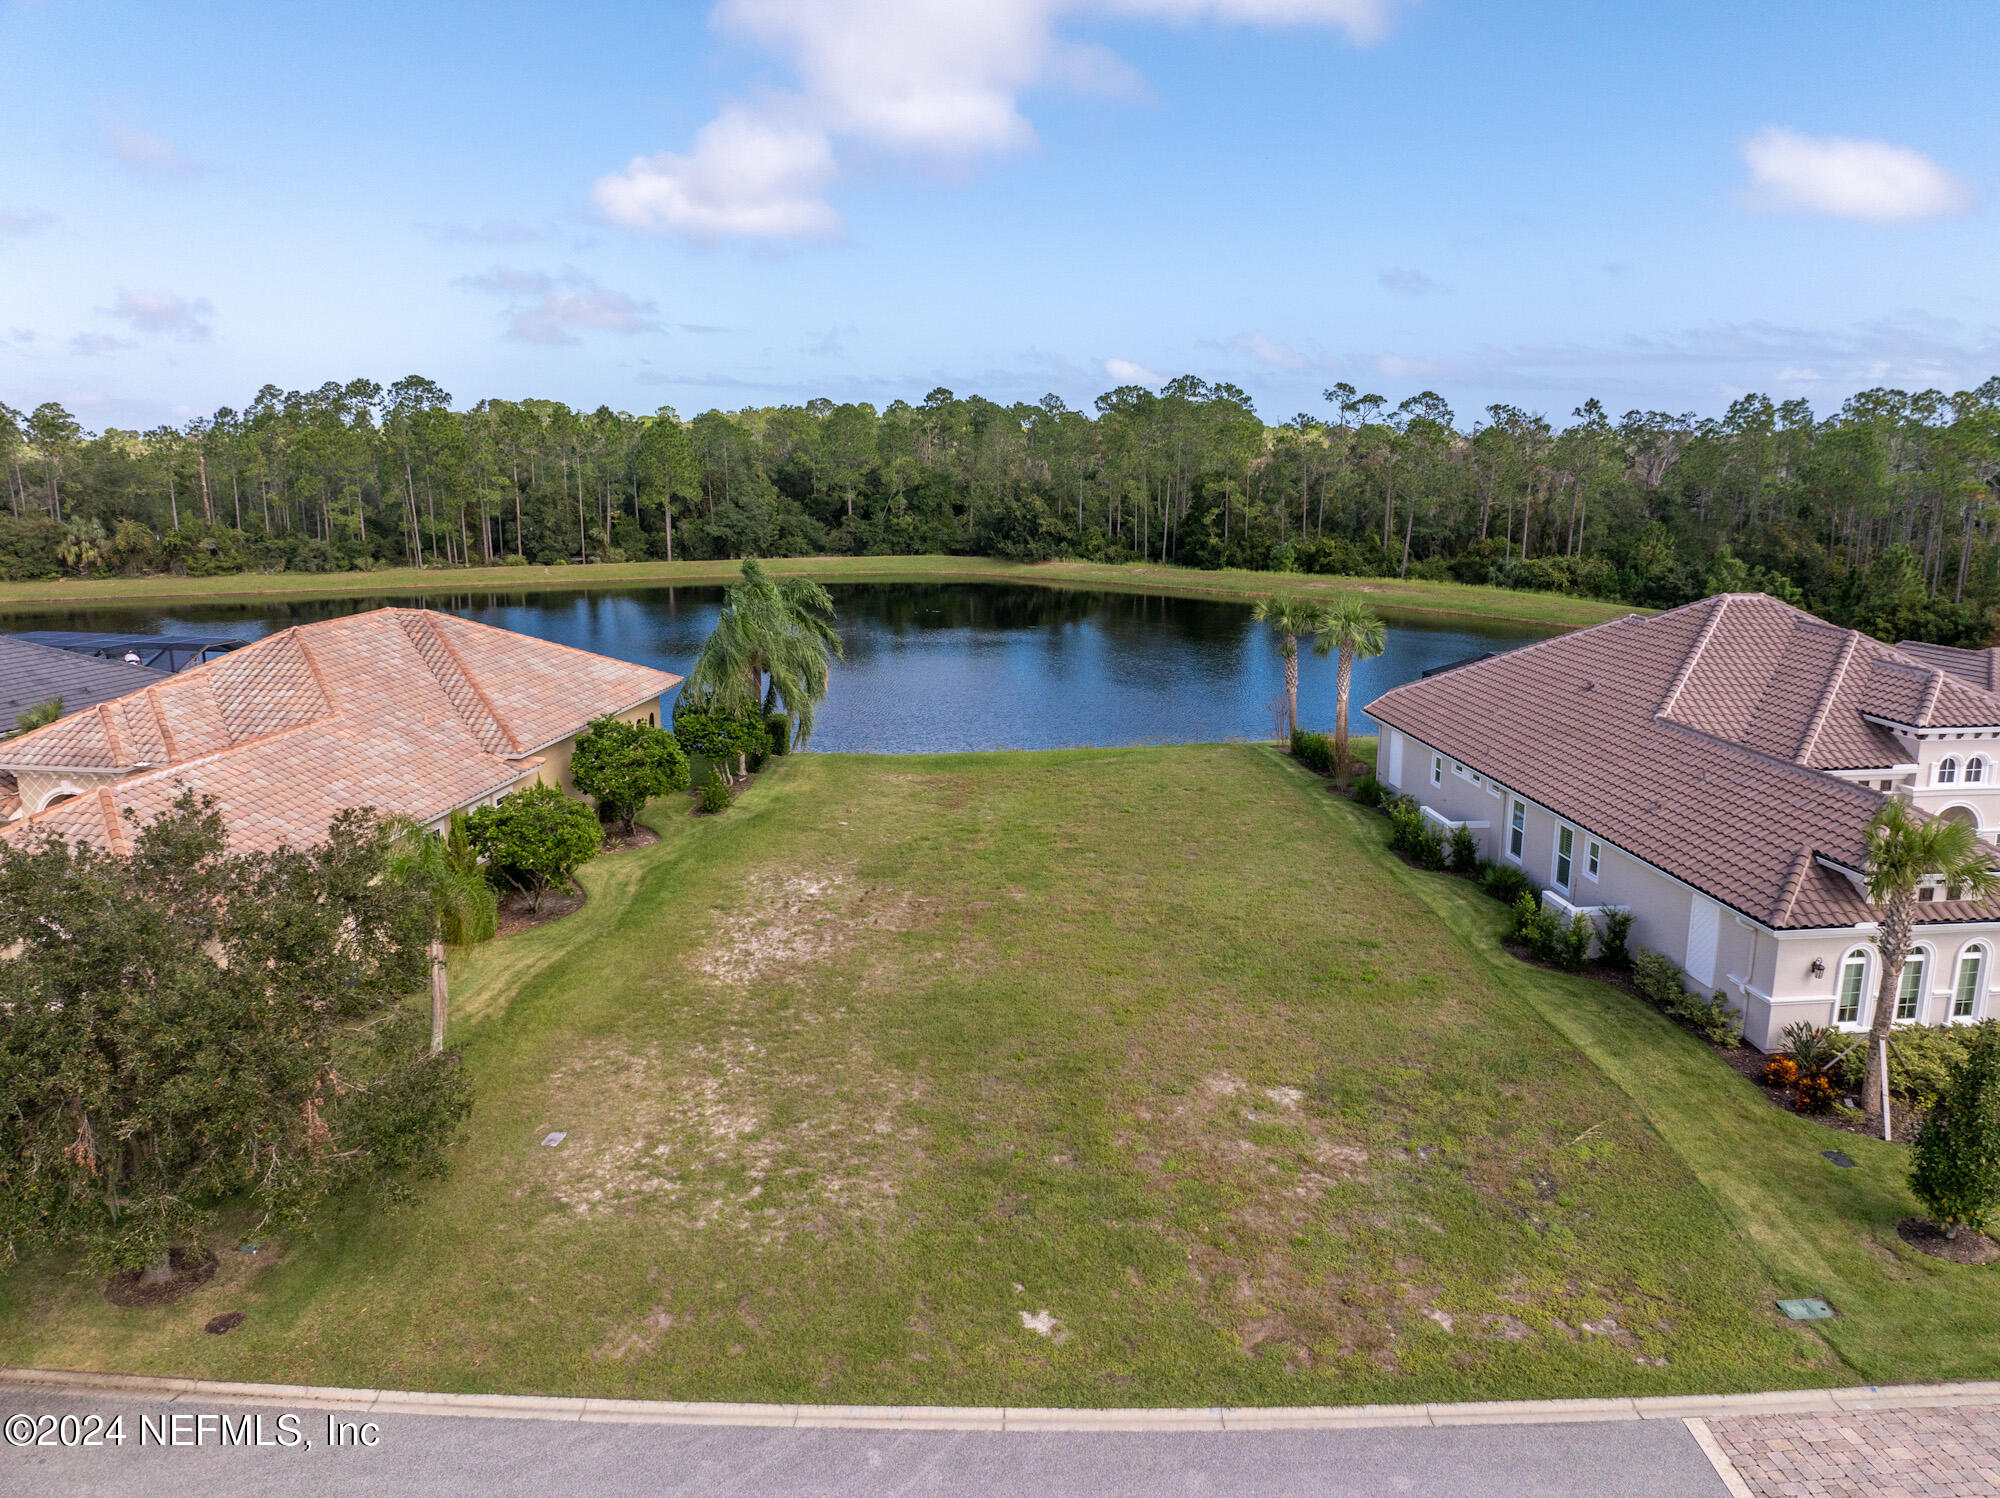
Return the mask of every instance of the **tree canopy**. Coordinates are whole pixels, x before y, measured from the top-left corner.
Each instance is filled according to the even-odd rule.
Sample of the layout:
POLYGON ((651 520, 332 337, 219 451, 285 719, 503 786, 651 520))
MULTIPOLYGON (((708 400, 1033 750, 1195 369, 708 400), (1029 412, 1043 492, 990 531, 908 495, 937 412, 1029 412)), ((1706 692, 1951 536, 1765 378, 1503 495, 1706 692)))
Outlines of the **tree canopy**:
POLYGON ((579 789, 595 797, 600 808, 621 822, 626 833, 632 833, 635 818, 650 799, 686 790, 691 782, 687 756, 675 735, 652 724, 625 722, 610 716, 593 721, 578 739, 571 759, 571 773, 579 789))
POLYGON ((2000 377, 1965 391, 1868 389, 1828 412, 1750 392, 1715 416, 1579 404, 1567 418, 1501 402, 1467 418, 1430 390, 1393 400, 1337 383, 1319 409, 1270 423, 1237 386, 1182 375, 1157 389, 1122 385, 1079 412, 1055 396, 1008 405, 942 388, 885 406, 827 401, 697 414, 576 409, 544 398, 459 404, 433 381, 412 375, 386 386, 365 377, 297 391, 266 385, 243 407, 148 431, 88 432, 58 403, 0 412, 0 576, 21 577, 162 568, 188 572, 745 556, 971 552, 1029 560, 1061 556, 1497 583, 1667 607, 1721 588, 1762 588, 1878 636, 1981 644, 2000 593, 1995 477, 2000 471, 2000 377))
POLYGON ((427 1052, 422 1015, 403 1002, 423 983, 427 922, 387 874, 387 836, 366 813, 344 813, 320 847, 233 855, 214 803, 185 795, 151 824, 132 828, 129 857, 48 838, 0 845, 0 1015, 0 1237, 13 1256, 45 1247, 77 1247, 99 1269, 159 1266, 172 1247, 196 1244, 224 1202, 243 1195, 281 1223, 298 1224, 326 1194, 350 1182, 438 1171, 471 1095, 455 1056, 427 1052))

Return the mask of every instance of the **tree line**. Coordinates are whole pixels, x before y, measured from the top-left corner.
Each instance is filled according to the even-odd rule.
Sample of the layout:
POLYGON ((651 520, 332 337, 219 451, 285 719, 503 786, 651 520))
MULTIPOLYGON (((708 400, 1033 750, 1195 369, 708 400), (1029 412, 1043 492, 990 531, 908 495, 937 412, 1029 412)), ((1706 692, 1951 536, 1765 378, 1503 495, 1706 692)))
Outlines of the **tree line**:
POLYGON ((57 402, 20 412, 0 403, 0 575, 11 578, 127 571, 333 570, 781 555, 972 553, 1019 559, 1069 557, 1490 583, 1667 607, 1714 591, 1765 590, 1883 637, 1984 644, 2000 594, 1993 479, 2000 470, 2000 376, 1966 392, 1865 390, 1823 416, 1804 401, 1745 394, 1718 417, 1635 410, 1617 418, 1590 399, 1563 421, 1503 403, 1464 420, 1434 391, 1391 402, 1343 383, 1324 391, 1324 408, 1269 425, 1240 388, 1184 375, 1157 389, 1121 385, 1079 412, 1054 396, 1012 406, 936 388, 919 402, 784 405, 682 417, 489 398, 462 410, 436 382, 415 375, 385 386, 366 378, 297 392, 266 385, 248 405, 172 427, 90 433, 57 402))

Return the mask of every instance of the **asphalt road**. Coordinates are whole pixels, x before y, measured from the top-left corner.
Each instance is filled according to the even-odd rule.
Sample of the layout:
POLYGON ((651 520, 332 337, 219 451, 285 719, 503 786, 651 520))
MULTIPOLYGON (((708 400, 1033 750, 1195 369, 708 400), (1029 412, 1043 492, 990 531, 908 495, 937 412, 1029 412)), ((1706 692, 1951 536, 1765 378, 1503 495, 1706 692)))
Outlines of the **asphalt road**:
POLYGON ((1092 1433, 898 1431, 608 1424, 454 1416, 363 1414, 277 1406, 159 1405, 124 1399, 0 1391, 0 1422, 13 1415, 125 1417, 123 1446, 0 1446, 0 1494, 56 1498, 175 1498, 179 1495, 419 1498, 681 1495, 703 1498, 884 1498, 888 1495, 973 1494, 995 1498, 1302 1498, 1378 1498, 1728 1498, 1727 1491, 1681 1420, 1276 1432, 1092 1433), (278 1417, 293 1415, 292 1445, 220 1445, 220 1417, 262 1416, 266 1441, 286 1440, 278 1417), (373 1420, 375 1445, 327 1447, 327 1420, 373 1420), (140 1427, 178 1415, 187 1446, 143 1443, 140 1427))

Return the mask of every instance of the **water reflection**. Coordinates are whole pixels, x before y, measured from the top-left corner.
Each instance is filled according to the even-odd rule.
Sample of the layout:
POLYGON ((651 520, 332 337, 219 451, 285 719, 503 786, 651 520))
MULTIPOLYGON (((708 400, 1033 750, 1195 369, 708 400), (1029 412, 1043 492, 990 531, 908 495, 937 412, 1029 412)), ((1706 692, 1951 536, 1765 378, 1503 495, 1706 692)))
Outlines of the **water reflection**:
MULTIPOLYGON (((813 745, 827 751, 912 752, 1269 738, 1284 677, 1271 637, 1240 602, 986 584, 833 584, 845 653, 813 745)), ((594 592, 430 594, 427 604, 486 623, 631 661, 684 672, 713 625, 722 595, 720 587, 656 587, 594 592)), ((181 605, 162 608, 94 608, 10 618, 7 628, 250 636, 410 599, 382 597, 181 605)), ((1465 627, 1393 622, 1385 656, 1356 665, 1355 705, 1429 668, 1538 637, 1541 631, 1497 625, 1465 627)), ((1301 662, 1301 718, 1306 727, 1331 729, 1335 662, 1307 656, 1301 662)), ((1357 712, 1355 731, 1373 731, 1357 712)))

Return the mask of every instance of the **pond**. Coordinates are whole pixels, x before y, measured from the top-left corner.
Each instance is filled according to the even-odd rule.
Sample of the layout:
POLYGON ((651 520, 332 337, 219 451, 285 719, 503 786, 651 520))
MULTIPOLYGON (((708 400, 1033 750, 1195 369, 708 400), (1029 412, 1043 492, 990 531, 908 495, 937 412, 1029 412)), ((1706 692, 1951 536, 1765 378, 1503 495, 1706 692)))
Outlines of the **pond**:
MULTIPOLYGON (((904 753, 1273 738, 1284 678, 1272 635, 1239 602, 989 584, 839 584, 832 587, 845 649, 811 747, 825 751, 904 753)), ((626 660, 684 673, 712 627, 723 595, 719 587, 650 587, 583 592, 429 594, 427 604, 479 621, 626 660)), ((85 609, 9 617, 7 631, 61 629, 250 638, 297 624, 413 599, 381 597, 85 609)), ((1391 619, 1386 655, 1356 664, 1354 732, 1374 731, 1360 708, 1374 696, 1433 667, 1546 636, 1531 627, 1391 619)), ((1301 725, 1330 731, 1335 707, 1335 660, 1301 660, 1301 725)))

